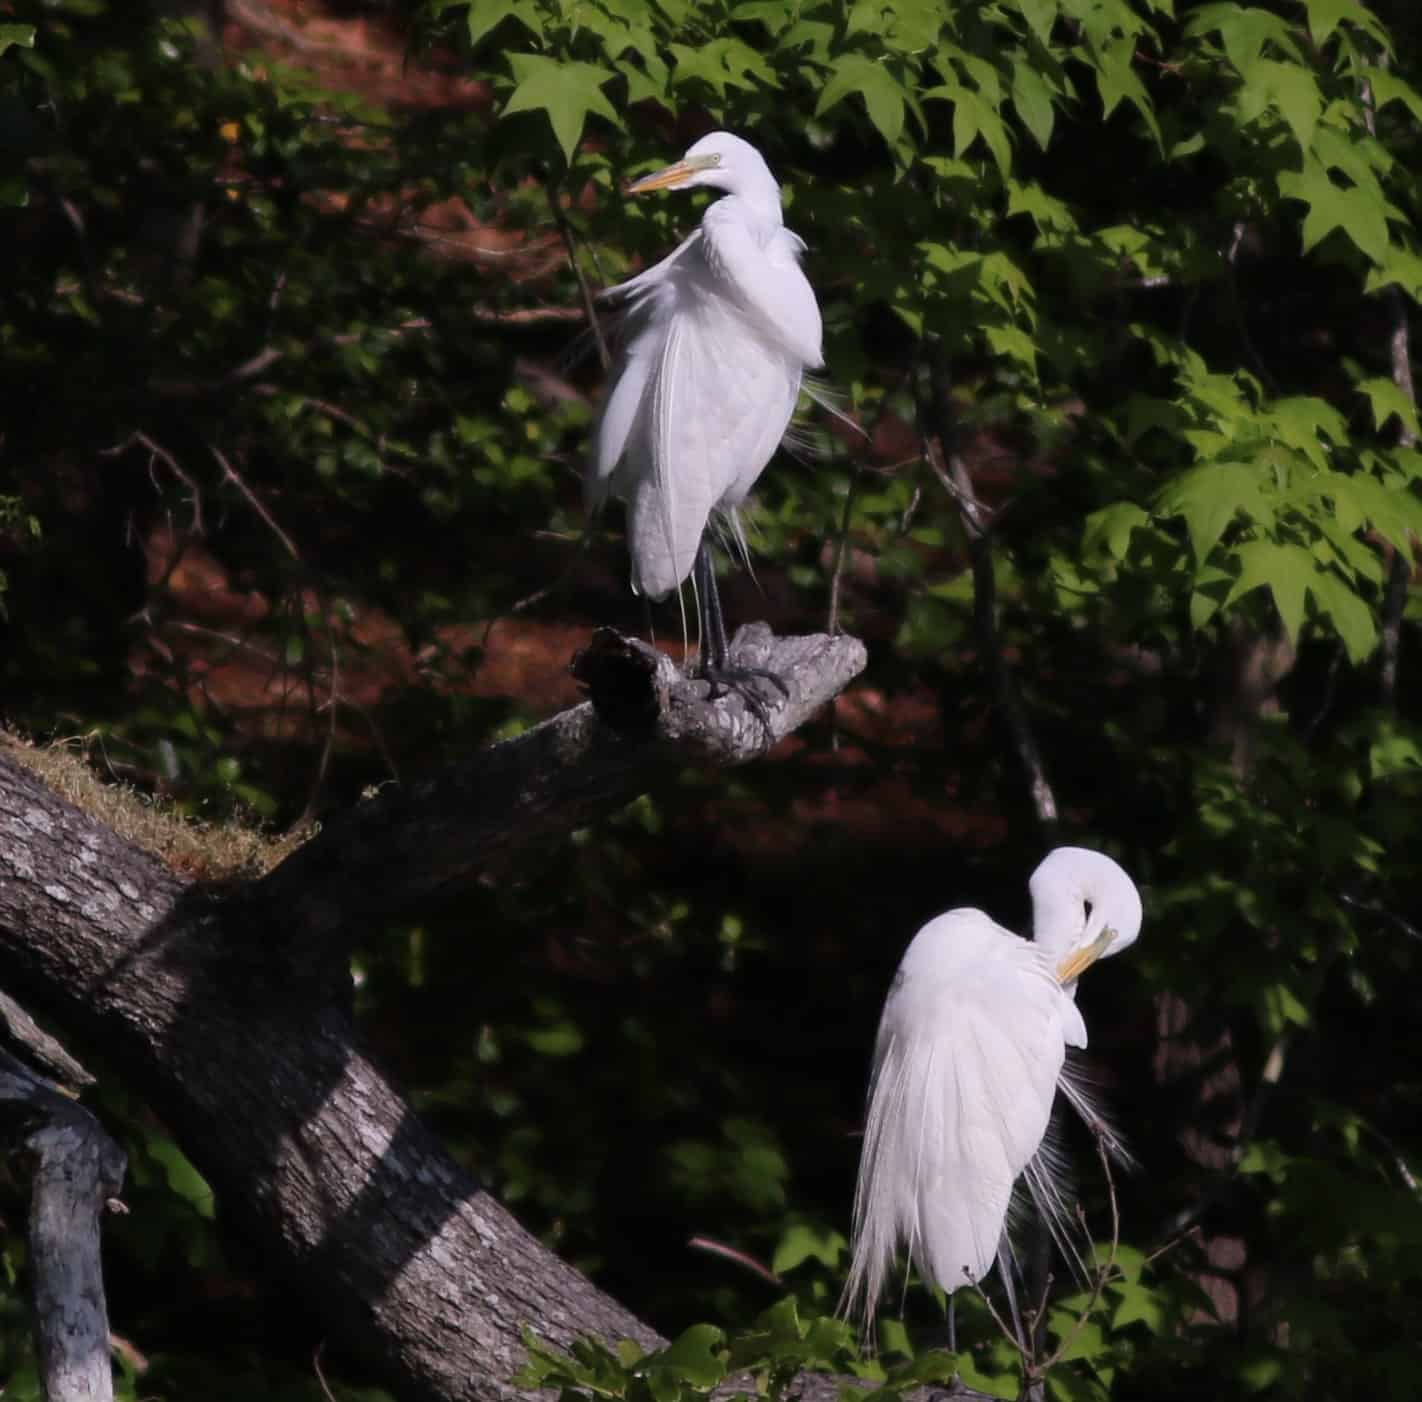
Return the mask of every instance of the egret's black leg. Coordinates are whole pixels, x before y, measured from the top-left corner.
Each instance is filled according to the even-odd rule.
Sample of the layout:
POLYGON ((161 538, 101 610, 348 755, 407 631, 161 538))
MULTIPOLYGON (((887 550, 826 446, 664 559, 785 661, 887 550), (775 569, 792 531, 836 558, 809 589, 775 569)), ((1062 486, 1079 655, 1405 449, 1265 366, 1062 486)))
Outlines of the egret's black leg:
POLYGON ((957 1350, 956 1339, 956 1295, 949 1295, 947 1302, 947 1319, 948 1351, 955 1354, 957 1350))
POLYGON ((713 698, 728 689, 736 692, 768 730, 769 714, 764 701, 754 687, 757 680, 767 681, 787 698, 790 692, 781 678, 766 669, 730 665, 729 646, 719 595, 710 544, 704 536, 698 548, 693 567, 693 579, 697 597, 699 626, 701 631, 701 657, 698 674, 711 683, 713 698))
POLYGON ((727 670, 729 647, 710 546, 704 536, 696 553, 693 569, 694 586, 697 598, 699 628, 701 636, 701 673, 709 679, 727 670))

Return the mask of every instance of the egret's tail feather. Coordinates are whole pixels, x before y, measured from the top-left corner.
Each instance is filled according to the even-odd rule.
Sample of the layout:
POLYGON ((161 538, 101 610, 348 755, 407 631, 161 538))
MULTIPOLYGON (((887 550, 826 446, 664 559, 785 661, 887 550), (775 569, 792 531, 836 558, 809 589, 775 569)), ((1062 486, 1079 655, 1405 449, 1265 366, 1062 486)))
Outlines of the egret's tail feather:
POLYGON ((827 379, 810 373, 805 373, 802 378, 801 389, 817 405, 867 441, 869 433, 840 406, 848 400, 843 392, 834 387, 827 379))
POLYGON ((1090 1131, 1099 1137, 1111 1159, 1127 1171, 1133 1171, 1139 1166, 1110 1114, 1099 1097, 1097 1088, 1082 1060, 1069 1050, 1059 1080, 1059 1088, 1072 1109, 1090 1131))
POLYGON ((756 576, 749 548, 745 523, 737 506, 729 506, 714 512, 708 523, 716 538, 731 556, 735 557, 754 581, 756 576))
POLYGON ((1035 1217, 1044 1225, 1058 1255, 1067 1262, 1074 1276, 1083 1283, 1089 1278, 1088 1258, 1090 1251, 1090 1243, 1076 1214, 1076 1198, 1074 1181, 1054 1123, 1024 1171, 1022 1182, 1035 1217))
POLYGON ((1017 1280, 1021 1274, 1007 1234, 1005 1232, 997 1256, 998 1272, 1007 1301, 1009 1318, 1014 1336, 1024 1356, 1028 1356, 1029 1345, 1018 1301, 1017 1280))

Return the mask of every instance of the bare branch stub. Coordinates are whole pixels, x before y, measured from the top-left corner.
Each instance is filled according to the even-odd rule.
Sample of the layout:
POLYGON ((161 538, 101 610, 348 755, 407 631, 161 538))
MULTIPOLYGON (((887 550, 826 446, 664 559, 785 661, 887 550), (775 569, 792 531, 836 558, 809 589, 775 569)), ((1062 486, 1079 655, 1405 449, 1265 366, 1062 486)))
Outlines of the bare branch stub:
POLYGON ((113 1395, 109 1328, 101 1264, 100 1225, 106 1206, 119 1193, 126 1166, 125 1156, 92 1115, 16 1058, 0 1048, 0 1115, 10 1138, 22 1145, 31 1170, 31 1195, 28 1222, 36 1340, 45 1395, 50 1398, 111 1402, 113 1395))

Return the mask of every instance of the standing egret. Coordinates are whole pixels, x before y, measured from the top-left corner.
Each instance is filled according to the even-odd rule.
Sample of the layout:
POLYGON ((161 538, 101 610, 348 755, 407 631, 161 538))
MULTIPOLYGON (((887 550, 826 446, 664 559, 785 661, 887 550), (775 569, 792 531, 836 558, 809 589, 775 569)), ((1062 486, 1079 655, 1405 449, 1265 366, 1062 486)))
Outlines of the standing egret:
POLYGON ((623 334, 585 475, 585 504, 593 512, 612 495, 626 502, 632 588, 637 594, 660 600, 695 573, 705 676, 727 678, 727 641, 705 529, 713 512, 722 518, 743 558, 748 554, 737 511, 782 439, 794 410, 805 372, 822 364, 822 323, 815 296, 798 262, 806 245, 783 224, 779 186, 756 148, 734 135, 716 131, 695 143, 681 160, 630 185, 628 194, 709 186, 728 192, 708 208, 698 229, 661 262, 602 294, 624 308, 623 334))
POLYGON ((1030 878, 1034 937, 1029 941, 1003 928, 977 909, 955 909, 925 924, 909 945, 889 992, 878 1029, 861 1162, 855 1196, 852 1259, 842 1305, 871 1329, 882 1289, 901 1242, 922 1277, 947 1293, 982 1281, 1005 1248, 1004 1225, 1015 1183, 1022 1176, 1059 1245, 1070 1240, 1060 1169, 1044 1142, 1057 1088, 1090 1124, 1099 1118, 1082 1086, 1064 1074, 1066 1047, 1085 1048, 1087 1031, 1075 1002, 1076 980, 1097 959, 1118 953, 1137 939, 1142 919, 1141 899, 1133 882, 1114 860, 1091 850, 1063 846, 1049 853, 1030 878))

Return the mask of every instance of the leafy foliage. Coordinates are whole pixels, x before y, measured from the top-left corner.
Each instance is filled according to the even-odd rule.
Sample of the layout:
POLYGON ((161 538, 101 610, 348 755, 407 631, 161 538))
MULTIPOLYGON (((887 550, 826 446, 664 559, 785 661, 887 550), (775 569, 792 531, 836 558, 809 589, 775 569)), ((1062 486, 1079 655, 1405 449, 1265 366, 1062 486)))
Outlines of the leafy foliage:
MULTIPOLYGON (((368 1034, 460 1156, 534 1228, 679 1341, 652 1361, 591 1346, 569 1362, 532 1350, 530 1381, 580 1395, 687 1397, 751 1367, 776 1391, 802 1360, 858 1368, 834 1323, 864 1071, 879 998, 912 929, 948 904, 977 904, 1020 924, 1024 879, 1046 842, 996 677, 1004 664, 1064 815, 1053 835, 1108 846, 1148 888, 1141 944, 1081 990, 1094 1048, 1146 1170, 1118 1187, 1124 1239, 1093 1311, 1065 1284, 1047 1309, 1048 1344, 1072 1343, 1046 1382, 1057 1397, 1303 1394, 1328 1375, 1380 1398, 1414 1392, 1419 1104, 1415 815, 1422 787, 1412 555, 1422 523, 1408 319, 1421 295, 1422 31, 1409 6, 1353 0, 997 0, 488 0, 342 7, 392 39, 387 64, 344 64, 271 5, 267 27, 214 35, 173 5, 11 0, 0 28, 0 233, 12 276, 0 314, 0 354, 26 398, 6 415, 0 521, 6 718, 37 733, 85 734, 102 767, 212 818, 243 811, 285 825, 522 725, 569 694, 553 669, 594 621, 638 628, 617 540, 599 524, 583 553, 576 477, 599 377, 566 359, 584 292, 663 254, 697 216, 694 201, 624 202, 617 187, 715 124, 754 139, 778 174, 825 313, 827 366, 871 446, 811 424, 818 461, 776 464, 760 489, 758 592, 728 579, 734 614, 817 628, 837 579, 840 620, 873 645, 866 683, 803 748, 725 783, 693 776, 361 950, 356 966, 368 1034), (956 468, 981 504, 996 598, 984 633, 982 583, 956 468)), ((303 1328, 269 1299, 162 1127, 117 1088, 102 1103, 130 1147, 141 1214, 115 1231, 115 1326, 160 1361, 130 1385, 147 1396, 262 1392, 317 1397, 303 1328), (192 1327, 194 1297, 228 1301, 192 1327)), ((962 1301, 959 1366, 969 1381, 1010 1395, 1021 1365, 980 1302, 962 1301)), ((919 1375, 939 1306, 916 1288, 880 1340, 889 1392, 919 1375)), ((7 1362, 24 1358, 23 1313, 12 1293, 0 1326, 7 1362)), ((1099 1235, 1107 1204, 1083 1153, 1083 1205, 1099 1235)))

